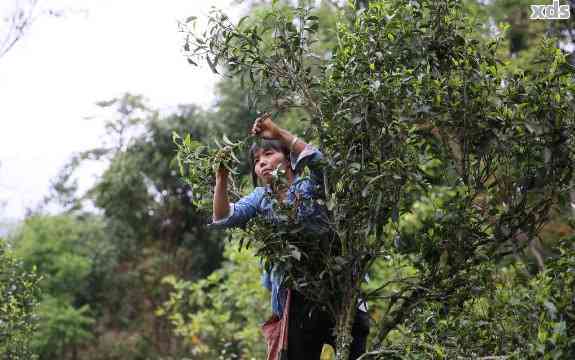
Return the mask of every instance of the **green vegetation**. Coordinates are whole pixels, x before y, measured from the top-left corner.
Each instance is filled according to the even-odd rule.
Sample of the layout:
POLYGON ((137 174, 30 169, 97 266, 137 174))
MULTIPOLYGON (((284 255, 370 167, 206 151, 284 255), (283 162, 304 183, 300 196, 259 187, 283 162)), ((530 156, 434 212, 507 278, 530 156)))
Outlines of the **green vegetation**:
POLYGON ((104 284, 113 268, 114 249, 106 240, 101 219, 76 219, 70 216, 60 216, 32 216, 26 220, 13 240, 18 246, 16 254, 30 268, 34 268, 44 276, 40 284, 42 291, 42 297, 38 308, 39 324, 37 332, 33 335, 32 344, 36 352, 52 358, 66 358, 68 353, 78 353, 78 347, 92 338, 91 326, 95 321, 90 306, 99 297, 103 297, 104 284))
POLYGON ((159 309, 158 315, 168 315, 177 335, 181 336, 188 343, 191 353, 198 359, 238 358, 247 359, 265 359, 265 344, 262 340, 258 327, 266 320, 269 313, 270 304, 268 292, 260 285, 260 267, 253 251, 247 250, 238 251, 236 241, 225 249, 224 255, 226 259, 221 268, 215 271, 207 277, 198 281, 186 281, 169 276, 163 280, 173 288, 169 300, 159 309))
MULTIPOLYGON (((0 356, 12 359, 263 359, 266 348, 259 327, 271 313, 268 294, 259 283, 262 268, 281 261, 289 270, 290 285, 327 304, 337 320, 338 343, 334 354, 325 350, 323 359, 346 359, 357 298, 369 301, 372 324, 366 359, 454 359, 458 358, 563 359, 575 357, 575 241, 574 199, 575 109, 572 58, 557 46, 571 40, 570 20, 559 24, 525 20, 528 4, 523 1, 412 1, 392 1, 357 1, 357 9, 324 0, 316 10, 303 1, 294 7, 278 0, 253 6, 249 16, 234 24, 220 11, 211 12, 206 34, 193 33, 191 17, 184 49, 192 64, 207 60, 213 70, 226 75, 217 87, 218 104, 208 111, 189 104, 167 113, 149 107, 143 96, 128 94, 98 104, 110 114, 107 139, 100 147, 75 155, 55 179, 46 203, 58 202, 64 209, 60 214, 32 213, 0 243, 0 356), (275 226, 255 221, 244 230, 217 232, 205 229, 211 215, 213 168, 222 162, 234 171, 233 197, 240 197, 252 189, 245 151, 253 139, 247 135, 254 119, 261 111, 272 111, 275 121, 319 147, 326 156, 325 203, 338 242, 304 247, 294 226, 275 226), (104 173, 86 194, 78 194, 74 178, 81 165, 92 160, 107 164, 104 173)), ((292 209, 278 207, 289 219, 292 209)))
POLYGON ((0 238, 0 357, 10 359, 31 359, 35 356, 30 344, 30 338, 35 334, 37 322, 34 313, 38 303, 39 291, 39 277, 35 271, 27 271, 22 264, 13 254, 8 247, 4 239, 0 238))
MULTIPOLYGON (((308 128, 328 158, 324 201, 331 213, 331 229, 337 234, 338 248, 306 246, 297 224, 290 220, 284 227, 257 223, 246 232, 248 242, 255 242, 266 264, 283 262, 293 287, 328 306, 336 320, 336 359, 348 359, 351 325, 358 298, 383 300, 384 315, 374 325, 373 356, 396 352, 392 337, 397 328, 418 326, 421 320, 412 314, 439 306, 458 309, 488 289, 502 264, 534 242, 554 211, 567 205, 574 163, 573 69, 551 40, 542 40, 533 59, 539 68, 519 71, 496 57, 502 38, 478 33, 473 22, 463 15, 464 8, 456 1, 386 2, 371 1, 368 8, 356 14, 351 23, 338 23, 336 44, 329 59, 312 51, 319 19, 306 7, 291 8, 274 4, 262 17, 263 22, 234 26, 223 12, 213 11, 204 36, 189 37, 191 63, 204 56, 214 72, 219 64, 233 76, 247 77, 254 94, 268 94, 274 103, 305 110, 308 128), (382 259, 400 264, 390 278, 374 285, 367 293, 361 289, 362 278, 382 259)), ((492 347, 455 346, 442 338, 432 344, 421 343, 435 349, 432 355, 442 357, 504 355, 518 355, 515 343, 492 347)), ((571 345, 557 341, 561 353, 571 345)), ((410 357, 412 352, 408 349, 395 355, 410 357)), ((199 168, 204 165, 197 161, 191 164, 199 168)))

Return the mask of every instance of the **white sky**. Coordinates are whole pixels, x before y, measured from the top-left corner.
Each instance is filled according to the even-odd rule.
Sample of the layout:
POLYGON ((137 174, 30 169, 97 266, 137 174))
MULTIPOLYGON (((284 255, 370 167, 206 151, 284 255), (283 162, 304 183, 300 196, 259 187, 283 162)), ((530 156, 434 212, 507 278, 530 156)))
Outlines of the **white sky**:
MULTIPOLYGON (((66 11, 63 17, 40 16, 22 41, 0 59, 0 203, 5 202, 5 207, 0 209, 0 220, 21 219, 27 207, 33 207, 48 193, 49 183, 73 153, 95 147, 102 143, 104 118, 84 119, 98 113, 95 102, 119 96, 126 92, 145 95, 153 107, 163 109, 186 103, 194 103, 207 107, 213 102, 213 85, 218 78, 205 68, 200 69, 189 65, 181 54, 182 36, 177 30, 177 20, 193 15, 206 19, 210 6, 214 5, 237 17, 242 10, 227 0, 39 0, 42 7, 66 11)), ((89 169, 83 168, 79 186, 84 189, 92 183, 102 167, 92 164, 89 169)), ((6 16, 6 11, 0 5, 0 18, 6 16)))

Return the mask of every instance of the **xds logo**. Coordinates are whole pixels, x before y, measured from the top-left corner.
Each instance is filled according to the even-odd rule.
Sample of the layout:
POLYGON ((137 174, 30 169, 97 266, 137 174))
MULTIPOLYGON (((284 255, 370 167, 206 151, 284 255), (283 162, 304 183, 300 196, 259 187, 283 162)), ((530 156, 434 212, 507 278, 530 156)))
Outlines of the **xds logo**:
POLYGON ((560 5, 559 0, 553 0, 553 5, 530 5, 531 10, 530 19, 570 19, 570 9, 569 5, 560 5))

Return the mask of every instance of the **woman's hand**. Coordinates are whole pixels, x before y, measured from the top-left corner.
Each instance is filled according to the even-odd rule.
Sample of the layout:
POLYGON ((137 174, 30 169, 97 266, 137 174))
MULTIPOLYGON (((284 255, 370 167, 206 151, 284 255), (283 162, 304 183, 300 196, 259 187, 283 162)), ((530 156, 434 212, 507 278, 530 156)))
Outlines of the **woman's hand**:
POLYGON ((221 165, 217 168, 216 173, 216 181, 219 181, 227 179, 229 174, 229 170, 225 167, 221 165))
POLYGON ((281 134, 281 130, 272 120, 271 113, 266 113, 259 117, 255 120, 251 131, 253 135, 258 136, 265 139, 279 139, 281 134))

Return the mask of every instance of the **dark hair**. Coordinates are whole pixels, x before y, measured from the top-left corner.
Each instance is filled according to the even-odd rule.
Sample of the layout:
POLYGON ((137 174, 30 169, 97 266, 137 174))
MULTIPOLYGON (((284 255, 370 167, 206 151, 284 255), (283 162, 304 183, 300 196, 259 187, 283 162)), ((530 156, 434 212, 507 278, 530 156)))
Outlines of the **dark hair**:
POLYGON ((252 180, 254 187, 257 187, 258 183, 258 179, 255 170, 255 156, 257 151, 261 149, 262 150, 272 149, 283 153, 285 158, 290 162, 290 150, 284 143, 279 140, 257 139, 251 146, 249 150, 248 156, 252 180))

